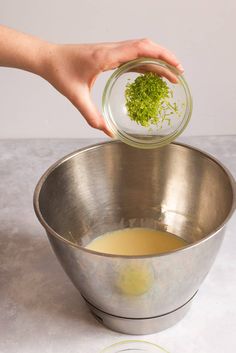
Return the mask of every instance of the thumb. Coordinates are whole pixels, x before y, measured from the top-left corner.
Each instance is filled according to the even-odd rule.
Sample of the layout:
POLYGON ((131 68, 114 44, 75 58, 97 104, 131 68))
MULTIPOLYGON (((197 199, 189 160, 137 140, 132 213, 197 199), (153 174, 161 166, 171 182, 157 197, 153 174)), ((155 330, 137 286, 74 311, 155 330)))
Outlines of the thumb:
POLYGON ((90 92, 86 89, 85 90, 81 90, 73 100, 73 102, 72 102, 75 106, 80 112, 86 120, 89 125, 94 128, 97 129, 101 130, 110 137, 114 137, 113 133, 110 130, 107 126, 105 121, 103 117, 98 110, 91 98, 90 92))

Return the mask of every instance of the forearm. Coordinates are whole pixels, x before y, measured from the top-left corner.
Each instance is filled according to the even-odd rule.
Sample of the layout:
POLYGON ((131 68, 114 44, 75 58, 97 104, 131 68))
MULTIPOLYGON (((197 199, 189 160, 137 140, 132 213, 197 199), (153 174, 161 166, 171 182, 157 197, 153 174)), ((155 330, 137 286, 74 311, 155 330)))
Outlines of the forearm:
POLYGON ((47 60, 50 55, 51 45, 44 41, 35 37, 18 32, 12 29, 8 28, 4 26, 0 26, 0 66, 16 68, 32 72, 39 75, 43 74, 44 67, 46 64, 47 60))
MULTIPOLYGON (((171 52, 148 39, 142 39, 111 43, 60 45, 62 44, 52 44, 32 36, 18 32, 0 25, 0 66, 16 68, 32 72, 40 76, 46 80, 62 94, 69 99, 74 106, 78 109, 88 122, 90 126, 104 131, 107 135, 112 136, 111 132, 107 126, 102 116, 93 102, 90 92, 93 85, 98 75, 107 70, 113 70, 128 61, 144 57, 152 58, 161 60, 177 68, 181 74, 183 70, 180 63, 171 52)), ((173 79, 172 75, 162 71, 163 75, 172 82, 176 84, 176 77, 173 79)))

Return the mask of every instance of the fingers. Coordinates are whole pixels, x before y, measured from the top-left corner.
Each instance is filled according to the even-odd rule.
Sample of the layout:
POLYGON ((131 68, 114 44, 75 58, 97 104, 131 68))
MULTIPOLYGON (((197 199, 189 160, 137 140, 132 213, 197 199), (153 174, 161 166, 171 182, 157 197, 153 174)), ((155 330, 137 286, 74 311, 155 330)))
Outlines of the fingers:
POLYGON ((114 137, 114 136, 107 126, 102 116, 92 101, 91 97, 89 92, 87 88, 80 90, 77 95, 72 98, 71 101, 73 104, 80 112, 84 117, 90 126, 96 129, 102 130, 104 133, 110 137, 114 137))
POLYGON ((120 42, 120 64, 140 57, 146 57, 158 59, 162 60, 168 64, 175 67, 183 74, 184 70, 180 62, 172 52, 148 39, 141 39, 139 40, 135 40, 120 42))
POLYGON ((153 47, 153 50, 157 53, 158 57, 158 58, 175 67, 181 72, 184 72, 184 70, 180 62, 173 53, 168 50, 167 49, 156 44, 151 42, 149 48, 153 47))

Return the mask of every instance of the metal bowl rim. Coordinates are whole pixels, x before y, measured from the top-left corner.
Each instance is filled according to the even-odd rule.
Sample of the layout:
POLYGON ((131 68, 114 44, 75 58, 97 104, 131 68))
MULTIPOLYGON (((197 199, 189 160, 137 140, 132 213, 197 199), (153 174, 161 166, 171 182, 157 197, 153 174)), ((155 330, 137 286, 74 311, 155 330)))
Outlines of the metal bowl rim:
POLYGON ((215 230, 211 232, 202 239, 197 241, 182 248, 174 250, 159 254, 143 255, 132 255, 134 256, 126 255, 117 255, 98 252, 91 250, 85 248, 66 239, 58 233, 52 228, 47 223, 41 213, 39 205, 39 196, 43 185, 47 178, 54 170, 67 161, 71 159, 77 155, 97 148, 101 148, 109 144, 113 144, 117 143, 121 144, 122 142, 118 140, 113 140, 111 141, 99 142, 95 144, 82 148, 67 155, 63 157, 57 161, 46 170, 39 180, 35 188, 33 199, 33 204, 36 215, 39 221, 45 229, 47 233, 49 233, 60 240, 69 245, 91 254, 108 257, 114 258, 135 259, 143 259, 147 258, 160 257, 182 252, 191 249, 208 240, 214 236, 224 227, 231 217, 235 210, 236 206, 236 183, 233 176, 227 168, 218 160, 210 154, 203 151, 197 148, 184 143, 177 142, 173 142, 169 145, 175 145, 183 147, 197 152, 216 163, 225 173, 228 177, 231 185, 233 197, 232 204, 230 211, 225 219, 215 230))

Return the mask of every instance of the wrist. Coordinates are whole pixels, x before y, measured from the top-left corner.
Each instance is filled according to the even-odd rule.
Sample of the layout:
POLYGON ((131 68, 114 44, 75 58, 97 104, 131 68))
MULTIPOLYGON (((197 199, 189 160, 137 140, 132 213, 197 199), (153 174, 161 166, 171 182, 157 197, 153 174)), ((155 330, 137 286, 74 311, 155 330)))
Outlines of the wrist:
POLYGON ((37 52, 35 58, 36 56, 36 59, 33 68, 32 67, 34 73, 40 76, 45 79, 47 78, 49 72, 52 65, 53 59, 53 54, 55 50, 56 45, 45 41, 40 40, 38 44, 37 52))

